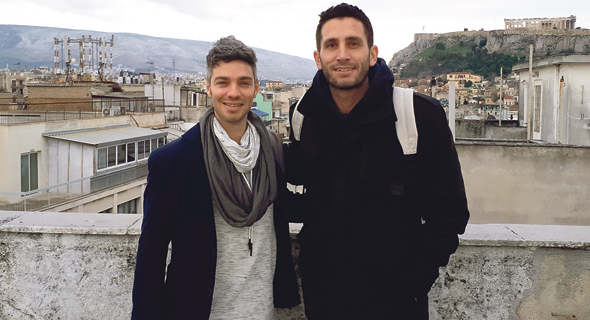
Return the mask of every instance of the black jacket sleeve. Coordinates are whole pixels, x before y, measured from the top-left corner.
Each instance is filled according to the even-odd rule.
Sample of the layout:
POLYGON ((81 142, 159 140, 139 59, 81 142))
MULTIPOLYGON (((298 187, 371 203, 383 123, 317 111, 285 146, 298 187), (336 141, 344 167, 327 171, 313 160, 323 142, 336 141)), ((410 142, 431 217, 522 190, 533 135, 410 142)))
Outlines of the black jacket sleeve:
POLYGON ((414 106, 418 131, 418 154, 417 159, 418 193, 416 204, 424 222, 421 227, 419 237, 418 275, 416 281, 418 294, 427 293, 438 276, 438 268, 447 264, 450 255, 455 252, 458 246, 458 235, 464 232, 469 216, 465 191, 459 160, 455 147, 452 135, 448 125, 445 112, 437 100, 421 95, 415 94, 414 99, 414 106))

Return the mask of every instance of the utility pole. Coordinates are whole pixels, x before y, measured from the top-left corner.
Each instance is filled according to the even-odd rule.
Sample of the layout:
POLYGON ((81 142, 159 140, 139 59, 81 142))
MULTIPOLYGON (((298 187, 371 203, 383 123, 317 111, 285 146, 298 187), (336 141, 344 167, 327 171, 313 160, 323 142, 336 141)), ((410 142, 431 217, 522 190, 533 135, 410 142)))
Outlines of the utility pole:
MULTIPOLYGON (((150 72, 150 68, 148 66, 148 74, 150 82, 151 85, 152 83, 152 101, 154 98, 154 90, 155 92, 154 83, 154 78, 153 80, 150 72)), ((154 63, 152 62, 145 62, 151 66, 153 66, 154 63)))
POLYGON ((436 92, 436 88, 437 82, 434 76, 433 76, 430 81, 431 91, 431 97, 434 98, 435 98, 436 92))
POLYGON ((455 89, 455 85, 456 85, 455 81, 450 81, 448 82, 449 86, 449 126, 451 130, 453 138, 453 141, 455 141, 455 93, 456 95, 455 89))
POLYGON ((175 70, 175 60, 173 60, 173 69, 174 73, 173 90, 173 106, 175 106, 175 89, 177 81, 177 78, 175 70))
POLYGON ((533 43, 532 39, 529 43, 530 47, 529 60, 529 70, 528 74, 529 74, 527 98, 527 107, 529 108, 527 118, 528 116, 527 131, 527 143, 531 140, 533 124, 532 123, 533 106, 532 95, 533 86, 532 79, 532 73, 533 47, 533 43))
POLYGON ((500 124, 500 128, 502 125, 502 103, 505 101, 502 101, 502 77, 503 67, 500 67, 500 100, 498 100, 498 104, 500 105, 500 124))

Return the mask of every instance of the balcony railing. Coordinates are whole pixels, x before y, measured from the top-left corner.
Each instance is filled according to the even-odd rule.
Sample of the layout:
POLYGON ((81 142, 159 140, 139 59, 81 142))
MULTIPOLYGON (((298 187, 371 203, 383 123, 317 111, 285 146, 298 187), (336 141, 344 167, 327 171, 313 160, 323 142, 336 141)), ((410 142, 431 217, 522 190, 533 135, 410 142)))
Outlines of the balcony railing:
POLYGON ((88 177, 26 192, 0 192, 0 211, 42 211, 46 207, 68 202, 87 195, 121 185, 146 176, 148 172, 147 163, 143 163, 131 168, 96 176, 88 177))
POLYGON ((15 103, 6 103, 5 99, 0 101, 0 124, 14 124, 76 119, 94 118, 121 115, 138 112, 142 113, 153 112, 164 112, 164 100, 160 99, 149 99, 145 98, 127 99, 97 98, 84 101, 79 101, 31 103, 21 99, 15 103))

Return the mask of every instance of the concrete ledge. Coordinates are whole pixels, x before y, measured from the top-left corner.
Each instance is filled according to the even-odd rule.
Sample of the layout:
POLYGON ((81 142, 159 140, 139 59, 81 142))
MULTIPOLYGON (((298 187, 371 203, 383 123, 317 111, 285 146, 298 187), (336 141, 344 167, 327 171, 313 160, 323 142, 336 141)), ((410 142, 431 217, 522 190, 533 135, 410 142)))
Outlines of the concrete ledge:
POLYGON ((107 235, 140 235, 141 231, 141 227, 142 215, 124 214, 106 214, 84 213, 63 213, 45 212, 41 213, 33 212, 14 212, 0 211, 0 232, 42 233, 53 234, 75 234, 82 235, 86 234, 107 235))
MULTIPOLYGON (((130 314, 135 257, 142 219, 142 215, 14 212, 0 212, 0 318, 15 319, 25 318, 38 319, 126 319, 130 314)), ((576 315, 575 319, 590 319, 590 227, 580 226, 518 225, 499 224, 477 225, 467 226, 467 231, 461 238, 459 249, 451 258, 447 267, 441 268, 441 274, 430 293, 430 316, 431 320, 450 319, 515 319, 555 320, 553 314, 576 315)), ((301 308, 280 313, 276 319, 304 319, 301 308)), ((300 230, 301 224, 291 224, 292 237, 300 230)), ((298 258, 298 247, 294 239, 294 259, 298 258)))
MULTIPOLYGON (((40 212, 0 211, 0 232, 56 233, 61 234, 77 234, 140 235, 143 215, 129 214, 64 213, 40 212)), ((467 246, 477 246, 484 245, 488 246, 541 247, 569 248, 590 250, 590 226, 537 225, 515 224, 469 224, 464 235, 460 235, 460 244, 467 246)), ((290 223, 290 232, 293 236, 297 235, 303 225, 299 223, 290 223)))
POLYGON ((546 247, 590 250, 590 226, 537 225, 513 224, 472 224, 467 226, 465 234, 460 236, 460 245, 467 246, 495 246, 518 247, 546 247))
MULTIPOLYGON (((469 224, 464 234, 460 236, 460 245, 465 246, 494 246, 517 247, 548 247, 578 249, 590 250, 590 226, 537 225, 513 224, 469 224)), ((290 231, 293 238, 299 233, 303 224, 297 223, 290 223, 290 231)))

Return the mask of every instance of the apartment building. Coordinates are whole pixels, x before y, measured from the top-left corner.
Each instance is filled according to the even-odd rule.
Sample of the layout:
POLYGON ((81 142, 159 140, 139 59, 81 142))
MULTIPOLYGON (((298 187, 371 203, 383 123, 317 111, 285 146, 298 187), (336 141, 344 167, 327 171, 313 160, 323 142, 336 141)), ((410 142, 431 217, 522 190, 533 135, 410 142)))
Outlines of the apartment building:
POLYGON ((0 164, 0 210, 10 210, 83 212, 142 213, 142 199, 147 171, 147 159, 152 152, 166 143, 167 132, 153 129, 165 125, 165 116, 163 112, 148 112, 113 116, 109 113, 78 111, 63 111, 59 112, 27 110, 16 110, 10 105, 0 105, 0 164))

